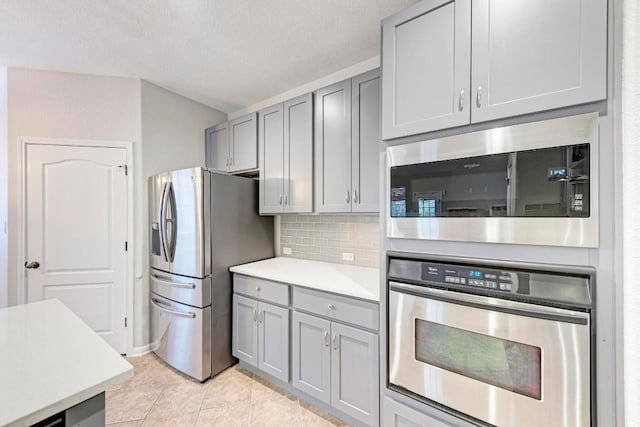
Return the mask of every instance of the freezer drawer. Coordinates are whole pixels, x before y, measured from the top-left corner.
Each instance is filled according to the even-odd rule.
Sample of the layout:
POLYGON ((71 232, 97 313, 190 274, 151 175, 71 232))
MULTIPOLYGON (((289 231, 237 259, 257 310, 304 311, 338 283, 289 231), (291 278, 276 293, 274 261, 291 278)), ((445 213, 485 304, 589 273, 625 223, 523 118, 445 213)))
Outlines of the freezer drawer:
POLYGON ((155 354, 175 368, 196 379, 203 381, 211 376, 211 307, 201 308, 196 308, 173 302, 152 292, 150 297, 151 313, 151 336, 155 354))
POLYGON ((203 307, 211 305, 211 276, 204 279, 196 279, 172 274, 151 269, 150 274, 150 284, 151 292, 176 302, 196 307, 203 307))

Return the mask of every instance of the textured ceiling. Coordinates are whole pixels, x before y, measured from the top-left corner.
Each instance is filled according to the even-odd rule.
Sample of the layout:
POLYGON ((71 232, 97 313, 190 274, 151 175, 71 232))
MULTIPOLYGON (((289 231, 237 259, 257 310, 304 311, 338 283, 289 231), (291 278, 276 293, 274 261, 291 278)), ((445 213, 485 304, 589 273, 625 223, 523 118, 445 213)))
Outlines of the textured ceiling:
POLYGON ((23 67, 115 76, 139 77, 216 108, 230 112, 306 83, 379 54, 380 20, 416 1, 412 0, 79 0, 0 0, 0 64, 11 67, 23 67))

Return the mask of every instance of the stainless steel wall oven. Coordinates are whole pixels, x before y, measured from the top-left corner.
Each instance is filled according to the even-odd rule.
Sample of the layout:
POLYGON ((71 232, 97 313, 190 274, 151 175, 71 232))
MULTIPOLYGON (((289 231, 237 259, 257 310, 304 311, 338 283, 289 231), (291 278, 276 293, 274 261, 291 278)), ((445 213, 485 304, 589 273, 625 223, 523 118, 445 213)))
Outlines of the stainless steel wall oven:
POLYGON ((591 268, 490 261, 479 259, 388 253, 388 370, 387 387, 481 425, 510 426, 595 426, 594 346, 595 342, 594 295, 595 270, 591 268))
POLYGON ((584 247, 598 247, 598 114, 581 115, 494 129, 387 148, 387 183, 388 193, 387 236, 393 238, 403 238, 584 247))

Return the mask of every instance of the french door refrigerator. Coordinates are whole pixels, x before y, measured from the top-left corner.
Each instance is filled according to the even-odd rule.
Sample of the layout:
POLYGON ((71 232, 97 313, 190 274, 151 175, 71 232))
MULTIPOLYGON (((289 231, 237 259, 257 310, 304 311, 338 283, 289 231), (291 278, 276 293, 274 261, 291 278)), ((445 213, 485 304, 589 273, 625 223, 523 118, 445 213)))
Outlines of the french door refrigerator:
POLYGON ((149 178, 150 258, 150 273, 151 341, 155 353, 173 367, 201 381, 215 375, 236 361, 231 354, 231 310, 232 290, 229 266, 268 258, 274 256, 273 237, 273 218, 259 216, 257 205, 257 182, 253 179, 212 172, 203 168, 193 168, 158 174, 149 178))

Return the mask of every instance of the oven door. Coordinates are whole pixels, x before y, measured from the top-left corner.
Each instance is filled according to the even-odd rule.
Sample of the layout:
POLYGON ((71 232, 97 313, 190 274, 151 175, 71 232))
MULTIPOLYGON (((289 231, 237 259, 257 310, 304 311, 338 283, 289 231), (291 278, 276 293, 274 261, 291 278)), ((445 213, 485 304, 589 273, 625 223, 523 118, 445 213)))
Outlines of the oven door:
POLYGON ((541 426, 546 425, 589 426, 591 421, 590 317, 587 313, 398 283, 389 282, 389 383, 401 392, 408 391, 485 422, 498 426, 541 426))

